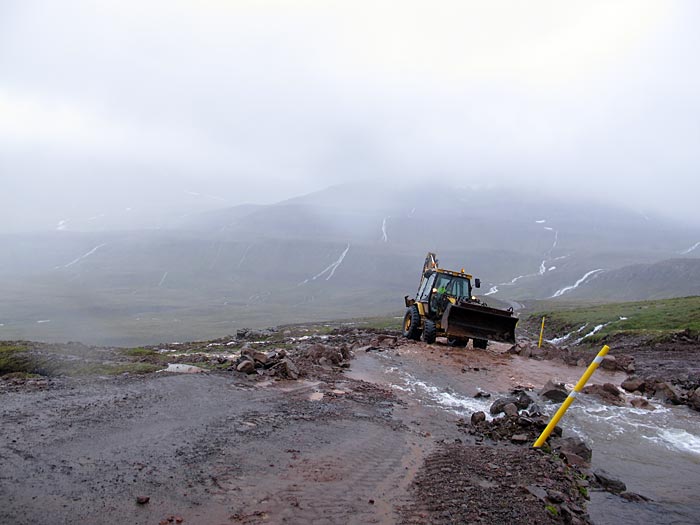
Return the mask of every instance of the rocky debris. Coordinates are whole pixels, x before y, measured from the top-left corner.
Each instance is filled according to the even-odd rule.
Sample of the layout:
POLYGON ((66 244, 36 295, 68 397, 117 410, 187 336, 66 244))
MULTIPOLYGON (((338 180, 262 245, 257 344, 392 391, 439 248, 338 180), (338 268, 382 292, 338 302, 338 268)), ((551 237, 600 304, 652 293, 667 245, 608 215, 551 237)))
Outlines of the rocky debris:
POLYGON ((482 411, 476 411, 478 412, 474 412, 471 416, 471 424, 475 426, 482 422, 486 421, 486 414, 482 411))
POLYGON ((568 464, 587 467, 590 463, 592 456, 592 450, 582 439, 575 437, 562 437, 558 436, 551 440, 551 446, 552 450, 559 454, 568 464))
POLYGON ((667 382, 658 382, 654 384, 653 391, 653 397, 665 403, 680 404, 681 394, 671 383, 667 382))
POLYGON ((593 474, 597 485, 609 492, 619 494, 626 491, 626 484, 620 480, 614 477, 603 469, 596 469, 593 474))
MULTIPOLYGON (((507 352, 525 357, 542 360, 561 360, 566 364, 572 366, 588 366, 599 350, 576 347, 574 350, 568 347, 558 347, 549 343, 544 342, 542 348, 538 348, 534 342, 520 342, 510 348, 507 352)), ((600 366, 609 370, 619 370, 631 373, 635 372, 635 364, 633 356, 627 355, 620 355, 616 356, 606 356, 600 366)))
POLYGON ((692 408, 696 410, 700 411, 700 386, 694 390, 692 392, 688 397, 688 405, 692 408))
POLYGON ((582 524, 590 522, 585 510, 586 498, 576 482, 582 475, 574 468, 564 468, 559 458, 535 449, 507 443, 492 447, 456 443, 443 445, 427 457, 411 488, 416 502, 403 509, 401 523, 516 523, 521 524, 566 523, 582 524))
POLYGON ((144 505, 150 502, 150 497, 148 496, 138 496, 136 499, 136 503, 140 505, 144 505))
POLYGON ((631 376, 621 383, 621 387, 625 390, 629 392, 638 392, 643 393, 645 389, 645 380, 641 378, 631 376))
POLYGON ((496 399, 490 408, 490 412, 493 416, 504 412, 506 405, 513 404, 516 408, 516 415, 518 409, 525 410, 535 401, 523 390, 515 390, 510 393, 513 395, 503 398, 496 399))
POLYGON ((271 367, 272 375, 285 379, 295 380, 299 378, 300 374, 299 370, 296 366, 291 360, 287 358, 284 358, 271 367))
POLYGON ((621 394, 620 390, 613 383, 607 383, 603 384, 594 384, 584 387, 582 391, 586 394, 597 396, 605 403, 617 406, 623 406, 626 404, 624 399, 621 394))
POLYGON ((655 407, 646 399, 642 397, 635 397, 630 400, 630 404, 635 408, 639 408, 649 410, 655 410, 655 407))
POLYGON ((569 393, 563 383, 556 383, 552 380, 547 381, 547 382, 539 393, 539 396, 543 399, 552 401, 556 403, 562 402, 567 398, 569 393))
MULTIPOLYGON (((548 424, 548 419, 543 417, 531 417, 527 415, 506 415, 487 421, 484 412, 474 412, 471 417, 471 427, 462 419, 457 425, 470 434, 476 436, 477 440, 489 439, 495 441, 510 441, 521 444, 533 444, 548 424)), ((561 436, 562 428, 557 426, 552 432, 552 436, 561 436)))

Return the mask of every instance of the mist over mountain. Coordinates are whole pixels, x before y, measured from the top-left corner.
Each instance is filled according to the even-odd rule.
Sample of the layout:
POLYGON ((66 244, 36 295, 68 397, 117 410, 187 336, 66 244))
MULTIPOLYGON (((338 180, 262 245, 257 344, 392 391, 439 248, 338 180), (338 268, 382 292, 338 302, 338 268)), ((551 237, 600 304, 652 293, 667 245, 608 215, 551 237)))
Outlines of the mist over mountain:
POLYGON ((0 292, 5 299, 0 307, 0 329, 3 338, 55 339, 129 344, 227 335, 242 326, 268 326, 282 323, 402 313, 404 295, 414 295, 426 251, 436 251, 443 267, 464 270, 483 280, 479 295, 492 304, 508 305, 524 299, 563 298, 635 299, 689 294, 683 280, 695 277, 700 232, 693 228, 609 206, 509 190, 452 187, 446 184, 427 182, 422 186, 388 187, 361 183, 337 186, 270 205, 246 205, 181 215, 160 229, 73 231, 69 224, 60 230, 0 236, 0 248, 5 255, 0 271, 0 292))

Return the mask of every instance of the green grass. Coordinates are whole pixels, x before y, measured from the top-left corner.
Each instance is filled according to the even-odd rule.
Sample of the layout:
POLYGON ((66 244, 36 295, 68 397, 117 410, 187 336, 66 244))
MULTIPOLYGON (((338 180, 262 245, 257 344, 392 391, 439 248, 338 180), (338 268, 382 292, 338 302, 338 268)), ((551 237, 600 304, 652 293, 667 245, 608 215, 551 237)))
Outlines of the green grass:
POLYGON ((538 324, 543 316, 546 316, 545 330, 547 337, 564 334, 578 329, 587 323, 590 329, 597 325, 611 323, 596 334, 586 340, 590 342, 598 341, 607 335, 622 333, 646 335, 656 337, 685 330, 696 332, 700 331, 700 296, 670 299, 606 304, 582 307, 568 306, 539 311, 530 315, 526 321, 530 324, 538 324))
POLYGON ((32 373, 34 364, 32 358, 26 353, 27 347, 16 344, 0 344, 0 375, 19 373, 32 373))
POLYGON ((92 375, 119 375, 124 373, 137 374, 145 374, 155 372, 163 367, 155 364, 136 362, 134 363, 89 363, 74 369, 70 371, 69 375, 79 376, 92 375))

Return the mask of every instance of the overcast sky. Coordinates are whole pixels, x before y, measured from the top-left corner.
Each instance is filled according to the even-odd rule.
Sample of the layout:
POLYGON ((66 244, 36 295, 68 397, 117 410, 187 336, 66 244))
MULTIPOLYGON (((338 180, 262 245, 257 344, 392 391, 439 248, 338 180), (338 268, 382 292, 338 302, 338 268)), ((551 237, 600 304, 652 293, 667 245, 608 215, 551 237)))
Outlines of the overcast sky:
POLYGON ((0 5, 0 183, 2 231, 10 223, 46 216, 49 223, 64 214, 97 213, 106 205, 124 208, 149 204, 206 202, 215 206, 245 202, 271 202, 350 180, 377 177, 392 182, 441 176, 459 185, 512 183, 566 191, 571 197, 596 195, 644 210, 657 211, 700 222, 696 209, 700 188, 700 2, 663 0, 547 1, 399 1, 266 0, 60 1, 4 0, 0 5))

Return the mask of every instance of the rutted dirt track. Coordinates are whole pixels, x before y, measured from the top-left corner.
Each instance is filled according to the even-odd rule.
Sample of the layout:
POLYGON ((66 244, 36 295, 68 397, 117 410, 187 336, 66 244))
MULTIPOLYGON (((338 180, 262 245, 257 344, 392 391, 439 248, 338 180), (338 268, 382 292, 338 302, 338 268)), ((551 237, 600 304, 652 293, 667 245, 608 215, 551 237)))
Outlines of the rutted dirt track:
MULTIPOLYGON (((153 374, 112 378, 53 379, 40 389, 21 388, 2 393, 0 443, 0 522, 22 524, 181 523, 457 523, 466 521, 537 523, 560 521, 585 522, 577 490, 564 496, 575 512, 563 517, 548 515, 541 489, 557 495, 574 486, 569 468, 524 446, 505 443, 490 445, 465 429, 458 416, 432 406, 412 393, 389 388, 387 373, 416 373, 433 378, 440 390, 472 398, 478 391, 505 392, 533 381, 538 388, 557 369, 560 380, 574 381, 582 369, 507 355, 502 347, 488 350, 453 349, 444 345, 407 344, 399 339, 388 352, 377 352, 368 346, 357 348, 350 373, 326 364, 309 368, 304 378, 296 381, 276 380, 234 372, 213 372, 201 374, 153 374)), ((599 381, 619 381, 625 377, 603 371, 599 381)))

